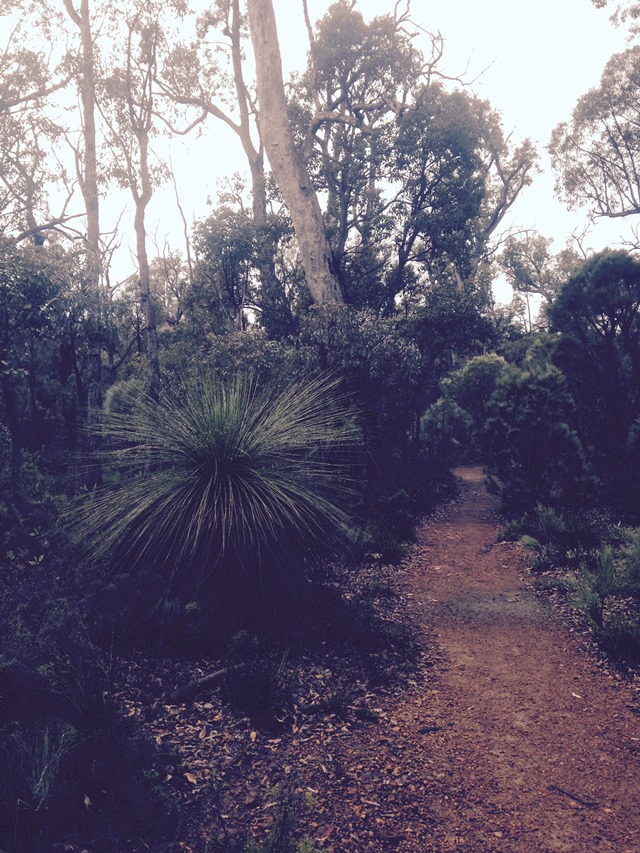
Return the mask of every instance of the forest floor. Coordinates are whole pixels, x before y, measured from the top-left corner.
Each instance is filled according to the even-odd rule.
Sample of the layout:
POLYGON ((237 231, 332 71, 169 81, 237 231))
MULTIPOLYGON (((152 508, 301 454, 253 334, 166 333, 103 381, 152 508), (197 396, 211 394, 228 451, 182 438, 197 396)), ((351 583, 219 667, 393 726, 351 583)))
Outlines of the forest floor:
POLYGON ((535 589, 527 567, 529 555, 516 545, 497 541, 499 522, 494 499, 485 490, 481 469, 458 469, 460 494, 419 527, 417 542, 401 566, 364 569, 357 583, 369 593, 377 624, 390 642, 367 653, 367 632, 344 633, 340 648, 324 641, 322 653, 301 650, 281 663, 277 672, 289 674, 286 695, 272 716, 233 709, 217 689, 184 704, 167 704, 167 690, 206 671, 204 660, 176 671, 158 664, 150 680, 148 659, 132 665, 122 695, 129 714, 136 714, 170 757, 159 783, 183 804, 179 848, 192 851, 242 850, 247 838, 263 839, 291 820, 295 838, 308 837, 307 848, 354 853, 361 851, 504 851, 629 853, 640 850, 640 693, 636 682, 616 672, 589 648, 588 633, 535 589), (341 650, 351 649, 350 664, 341 663, 341 650))

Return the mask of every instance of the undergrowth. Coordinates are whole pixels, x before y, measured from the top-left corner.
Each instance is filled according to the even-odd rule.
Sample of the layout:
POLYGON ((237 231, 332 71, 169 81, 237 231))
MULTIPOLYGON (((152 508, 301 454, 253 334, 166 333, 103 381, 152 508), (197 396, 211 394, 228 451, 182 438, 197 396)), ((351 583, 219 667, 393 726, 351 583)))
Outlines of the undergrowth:
POLYGON ((538 505, 531 513, 512 523, 503 532, 503 538, 518 541, 535 555, 530 569, 538 576, 538 587, 557 590, 569 598, 573 606, 583 613, 599 646, 611 660, 630 666, 640 665, 640 528, 629 528, 613 524, 598 513, 564 514, 553 508, 538 505))

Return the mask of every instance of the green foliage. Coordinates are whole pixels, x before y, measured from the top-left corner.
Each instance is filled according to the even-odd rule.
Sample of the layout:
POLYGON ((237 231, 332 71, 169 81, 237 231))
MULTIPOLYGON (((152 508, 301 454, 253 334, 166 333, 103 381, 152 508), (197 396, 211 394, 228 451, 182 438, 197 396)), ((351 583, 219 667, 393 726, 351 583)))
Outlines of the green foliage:
POLYGON ((318 847, 308 835, 299 840, 294 833, 303 816, 304 808, 304 801, 298 793, 291 793, 279 803, 269 835, 261 843, 249 842, 244 849, 244 853, 321 853, 322 848, 318 847))
POLYGON ((21 780, 25 782, 28 792, 28 801, 33 802, 36 812, 48 806, 53 796, 61 762, 65 754, 77 744, 78 734, 71 725, 59 725, 52 729, 46 723, 44 727, 25 731, 19 728, 10 736, 9 754, 15 763, 13 768, 15 775, 14 782, 18 788, 21 780))
POLYGON ((421 446, 434 467, 439 466, 450 468, 465 459, 468 452, 472 430, 472 416, 453 400, 447 397, 443 397, 427 409, 421 420, 421 446))
POLYGON ((629 606, 627 599, 632 596, 637 600, 640 589, 638 582, 638 558, 640 537, 637 530, 623 529, 617 531, 619 540, 616 547, 607 545, 599 549, 591 559, 583 564, 580 580, 575 597, 577 605, 586 611, 592 623, 595 637, 600 645, 611 658, 634 664, 640 663, 640 621, 636 606, 629 606))
POLYGON ((503 504, 511 511, 526 510, 539 503, 556 507, 576 505, 586 498, 589 481, 585 457, 578 437, 569 425, 574 408, 563 377, 557 368, 549 366, 544 369, 525 371, 512 367, 504 371, 489 404, 486 428, 486 446, 490 468, 499 478, 503 504))
POLYGON ((471 357, 461 369, 449 374, 440 384, 446 398, 453 402, 467 414, 465 459, 473 460, 481 457, 489 402, 496 388, 499 378, 507 367, 507 363, 502 357, 494 354, 471 357))
POLYGON ((273 604, 302 574, 305 557, 324 548, 346 524, 345 504, 352 496, 347 455, 356 449, 361 438, 353 414, 337 393, 337 381, 325 378, 294 382, 281 388, 273 384, 260 385, 248 375, 227 382, 203 375, 185 382, 161 402, 142 398, 132 410, 105 418, 105 436, 113 447, 107 457, 119 472, 119 483, 87 497, 76 516, 78 534, 86 538, 94 560, 105 557, 139 577, 153 569, 162 580, 164 592, 201 603, 205 611, 228 616, 240 606, 248 611, 268 599, 273 604))
MULTIPOLYGON (((637 44, 610 58, 602 74, 600 85, 591 89, 579 99, 569 122, 561 123, 553 132, 550 147, 553 162, 558 174, 557 189, 570 207, 587 205, 596 216, 621 216, 638 213, 636 166, 640 137, 638 121, 637 84, 640 65, 640 49, 637 44)), ((637 17, 637 6, 633 10, 632 17, 637 17)), ((597 0, 597 5, 604 5, 602 0, 597 0)))
POLYGON ((630 254, 620 251, 604 251, 587 260, 565 284, 550 311, 552 328, 559 336, 554 362, 563 370, 577 408, 573 420, 584 446, 590 448, 591 463, 603 485, 605 500, 624 512, 633 512, 638 497, 637 482, 639 473, 635 422, 640 413, 640 263, 630 254))
POLYGON ((598 626, 595 632, 596 638, 600 646, 611 659, 636 665, 640 664, 640 622, 637 617, 631 618, 614 616, 604 625, 598 626))
POLYGON ((479 103, 463 92, 447 92, 441 85, 432 84, 421 91, 413 108, 402 113, 398 122, 398 132, 394 145, 395 159, 392 175, 404 185, 402 195, 393 210, 401 225, 399 237, 399 258, 401 266, 409 260, 425 267, 435 279, 435 272, 444 273, 451 262, 455 264, 462 278, 466 278, 478 253, 481 234, 478 222, 486 189, 486 174, 482 169, 482 109, 479 103))
POLYGON ((640 600, 640 528, 623 529, 622 534, 622 543, 621 550, 625 564, 626 570, 626 591, 636 598, 640 600))
POLYGON ((420 387, 422 368, 421 353, 401 321, 395 318, 381 319, 372 310, 355 310, 349 307, 326 306, 309 312, 302 329, 301 342, 315 355, 322 369, 328 369, 344 377, 345 386, 358 406, 368 458, 368 477, 370 485, 377 488, 381 482, 389 489, 397 489, 403 455, 406 451, 407 434, 415 416, 415 399, 420 387))
POLYGON ((620 577, 614 566, 613 552, 610 547, 604 547, 597 551, 589 560, 583 563, 575 598, 577 606, 586 611, 589 617, 598 630, 604 626, 604 609, 607 599, 614 594, 619 593, 621 588, 620 577))
POLYGON ((58 842, 99 849, 118 849, 132 830, 152 840, 167 829, 167 804, 158 802, 143 780, 143 768, 153 768, 156 757, 150 745, 140 742, 134 728, 120 724, 110 700, 112 664, 109 655, 95 646, 90 638, 97 608, 95 576, 59 549, 60 543, 52 539, 40 561, 26 561, 18 557, 0 559, 0 582, 4 593, 0 601, 0 622, 3 627, 0 649, 0 848, 7 851, 50 850, 58 842))

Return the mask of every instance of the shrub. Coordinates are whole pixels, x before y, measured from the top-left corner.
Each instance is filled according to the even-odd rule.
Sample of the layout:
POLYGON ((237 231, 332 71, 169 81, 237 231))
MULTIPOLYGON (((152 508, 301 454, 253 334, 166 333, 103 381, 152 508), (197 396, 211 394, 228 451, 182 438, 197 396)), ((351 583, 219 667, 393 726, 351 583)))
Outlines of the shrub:
POLYGON ((640 598, 640 528, 633 529, 623 528, 622 533, 623 542, 621 552, 624 560, 626 575, 626 591, 636 598, 640 598))
POLYGON ((421 420, 421 443, 431 463, 440 467, 448 468, 460 463, 463 459, 471 438, 472 430, 472 417, 453 400, 445 397, 439 400, 427 409, 421 420))
POLYGON ((553 506, 576 506, 585 500, 590 485, 584 453, 576 433, 569 426, 573 405, 561 373, 553 366, 526 372, 512 366, 503 371, 489 405, 489 415, 486 426, 485 436, 490 467, 500 480, 503 504, 517 511, 528 510, 537 503, 553 506))
POLYGON ((597 640, 609 658, 635 664, 640 663, 640 625, 636 619, 632 620, 628 618, 614 616, 604 625, 598 626, 595 633, 597 640))
POLYGON ((325 377, 290 383, 284 388, 270 384, 260 386, 251 376, 241 375, 229 382, 202 375, 185 381, 163 400, 140 399, 130 412, 114 413, 104 421, 107 462, 120 472, 114 485, 89 495, 79 507, 72 525, 85 541, 94 560, 107 558, 115 569, 161 580, 160 593, 151 606, 167 595, 198 603, 209 616, 230 623, 285 600, 301 576, 306 558, 335 541, 346 525, 346 504, 354 498, 350 453, 359 446, 359 431, 353 413, 337 392, 337 381, 325 377))

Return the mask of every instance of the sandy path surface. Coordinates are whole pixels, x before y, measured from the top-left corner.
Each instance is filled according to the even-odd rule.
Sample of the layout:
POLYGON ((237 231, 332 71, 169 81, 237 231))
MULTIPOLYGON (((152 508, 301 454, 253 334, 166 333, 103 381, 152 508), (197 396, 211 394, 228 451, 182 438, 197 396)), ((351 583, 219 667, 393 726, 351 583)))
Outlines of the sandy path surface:
MULTIPOLYGON (((522 580, 523 555, 515 546, 497 543, 492 501, 485 491, 480 469, 460 469, 456 472, 462 480, 462 498, 420 529, 418 543, 408 565, 407 582, 413 588, 415 609, 441 649, 442 658, 428 702, 429 726, 433 732, 432 750, 425 744, 425 767, 434 766, 441 787, 430 786, 432 834, 422 840, 424 850, 593 851, 640 851, 640 704, 634 690, 608 676, 581 649, 566 627, 560 625, 522 580)), ((400 713, 407 726, 415 727, 415 710, 406 705, 400 713)), ((404 849, 421 849, 417 840, 404 849)))

